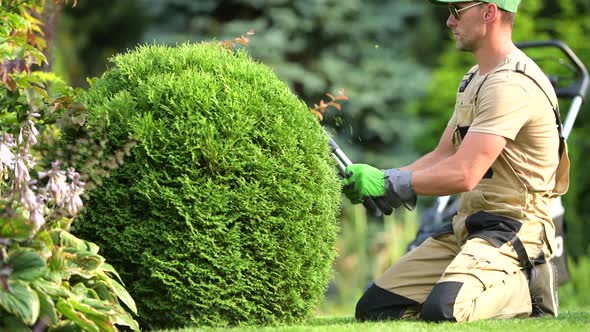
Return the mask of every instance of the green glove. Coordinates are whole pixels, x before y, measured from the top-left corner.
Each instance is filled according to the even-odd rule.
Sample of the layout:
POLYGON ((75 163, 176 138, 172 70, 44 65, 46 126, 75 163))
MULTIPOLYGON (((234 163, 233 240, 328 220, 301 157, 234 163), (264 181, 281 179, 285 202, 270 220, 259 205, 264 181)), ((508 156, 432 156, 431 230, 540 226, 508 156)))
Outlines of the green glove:
POLYGON ((388 169, 384 171, 365 164, 353 164, 346 167, 345 172, 345 177, 342 182, 343 186, 343 193, 350 199, 353 204, 361 203, 367 197, 371 197, 378 198, 383 197, 388 204, 394 208, 398 208, 403 204, 407 209, 412 210, 415 208, 417 197, 413 190, 411 183, 411 172, 398 169, 388 169))
POLYGON ((345 177, 342 182, 343 186, 343 192, 350 200, 354 204, 361 203, 365 197, 380 197, 384 195, 385 191, 385 176, 383 171, 369 165, 363 164, 351 164, 345 168, 345 177))

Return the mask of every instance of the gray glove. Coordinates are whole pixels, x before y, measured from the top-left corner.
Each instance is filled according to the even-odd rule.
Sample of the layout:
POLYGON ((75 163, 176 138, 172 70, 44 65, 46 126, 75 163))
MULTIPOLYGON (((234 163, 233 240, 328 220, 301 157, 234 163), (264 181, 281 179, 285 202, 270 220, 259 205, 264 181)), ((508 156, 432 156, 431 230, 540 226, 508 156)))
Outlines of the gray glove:
POLYGON ((384 170, 385 178, 385 194, 384 196, 386 200, 392 207, 397 208, 403 204, 408 210, 413 210, 415 207, 417 198, 411 184, 411 171, 407 171, 398 169, 388 169, 384 170))

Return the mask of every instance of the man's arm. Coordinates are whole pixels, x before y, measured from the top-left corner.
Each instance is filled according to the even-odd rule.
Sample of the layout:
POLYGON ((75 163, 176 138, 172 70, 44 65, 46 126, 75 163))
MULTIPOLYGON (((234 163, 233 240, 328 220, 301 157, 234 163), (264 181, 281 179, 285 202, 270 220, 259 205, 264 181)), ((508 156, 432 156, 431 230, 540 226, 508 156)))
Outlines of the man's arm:
POLYGON ((472 132, 467 133, 456 153, 452 144, 453 127, 448 127, 442 137, 437 148, 414 163, 402 169, 380 170, 369 165, 361 164, 348 165, 345 172, 350 175, 343 180, 343 192, 355 203, 359 202, 365 197, 385 197, 387 201, 392 207, 397 208, 403 204, 412 209, 416 202, 416 195, 444 196, 472 190, 480 181, 485 173, 499 156, 506 144, 507 139, 502 136, 491 134, 472 132), (383 180, 385 175, 385 184, 383 180))
POLYGON ((434 165, 451 156, 455 153, 455 149, 452 143, 452 137, 454 133, 455 128, 448 126, 445 130, 439 141, 438 145, 434 150, 423 156, 411 164, 400 169, 405 170, 416 171, 429 168, 434 165))
MULTIPOLYGON (((424 168, 419 168, 412 173, 411 183, 415 193, 420 195, 443 196, 472 190, 480 181, 483 176, 500 154, 506 145, 506 138, 497 135, 472 132, 468 132, 456 153, 424 168)), ((448 134, 448 127, 443 138, 448 134)))

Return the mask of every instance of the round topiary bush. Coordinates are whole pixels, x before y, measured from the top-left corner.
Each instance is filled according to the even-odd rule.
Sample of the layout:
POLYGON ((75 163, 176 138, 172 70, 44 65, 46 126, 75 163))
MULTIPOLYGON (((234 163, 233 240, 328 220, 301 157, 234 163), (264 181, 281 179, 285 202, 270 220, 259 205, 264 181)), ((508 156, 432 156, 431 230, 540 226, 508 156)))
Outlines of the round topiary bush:
POLYGON ((201 43, 176 46, 143 46, 129 53, 114 57, 112 67, 100 78, 96 79, 83 99, 89 112, 86 124, 97 137, 107 136, 109 144, 105 149, 112 152, 122 148, 131 136, 136 144, 129 158, 90 194, 86 211, 76 225, 75 233, 100 245, 101 251, 120 273, 140 312, 139 320, 144 328, 166 328, 190 325, 217 325, 292 323, 308 317, 322 298, 331 274, 331 265, 334 257, 340 196, 340 186, 323 129, 310 111, 268 67, 254 61, 243 51, 230 51, 216 44, 201 43))

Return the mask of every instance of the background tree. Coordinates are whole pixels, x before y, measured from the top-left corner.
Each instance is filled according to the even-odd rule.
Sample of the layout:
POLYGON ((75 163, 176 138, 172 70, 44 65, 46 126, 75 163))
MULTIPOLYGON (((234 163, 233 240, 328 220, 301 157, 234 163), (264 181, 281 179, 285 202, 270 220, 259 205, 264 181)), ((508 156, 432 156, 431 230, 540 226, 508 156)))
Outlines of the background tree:
POLYGON ((108 0, 104 1, 80 1, 75 8, 65 8, 65 14, 60 16, 57 41, 59 48, 56 52, 56 71, 68 78, 73 86, 82 87, 87 87, 87 78, 98 76, 105 71, 107 64, 107 59, 130 48, 134 48, 141 40, 142 35, 148 23, 145 12, 138 0, 127 0, 123 1, 108 0))
MULTIPOLYGON (((440 29, 433 25, 430 3, 407 0, 397 1, 339 1, 333 0, 271 1, 216 0, 202 1, 180 0, 173 1, 135 0, 124 6, 113 0, 113 6, 87 1, 84 7, 70 13, 63 30, 72 31, 73 26, 83 37, 71 41, 78 49, 78 55, 87 63, 84 67, 97 68, 105 65, 104 55, 116 50, 121 51, 136 40, 171 44, 188 40, 231 39, 251 29, 255 31, 249 50, 253 57, 273 68, 279 77, 288 83, 295 92, 310 105, 325 97, 324 93, 345 88, 350 99, 345 112, 327 114, 325 124, 335 129, 341 143, 354 159, 386 166, 409 161, 413 156, 411 141, 421 128, 420 120, 404 111, 408 102, 422 96, 430 76, 427 66, 432 60, 431 55, 439 44, 440 29), (103 45, 101 35, 110 38, 108 45, 103 45), (143 13, 147 20, 143 24, 137 12, 143 13), (111 22, 126 22, 125 29, 111 22), (120 34, 132 25, 131 33, 120 34)), ((84 82, 84 75, 96 73, 94 70, 71 72, 74 83, 84 82)))

